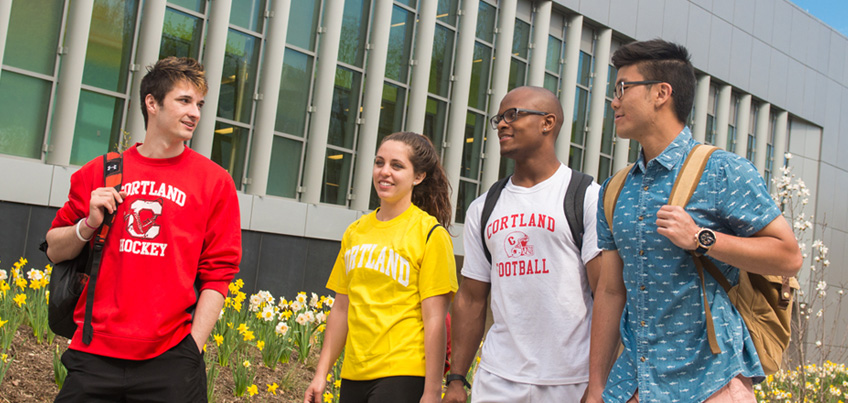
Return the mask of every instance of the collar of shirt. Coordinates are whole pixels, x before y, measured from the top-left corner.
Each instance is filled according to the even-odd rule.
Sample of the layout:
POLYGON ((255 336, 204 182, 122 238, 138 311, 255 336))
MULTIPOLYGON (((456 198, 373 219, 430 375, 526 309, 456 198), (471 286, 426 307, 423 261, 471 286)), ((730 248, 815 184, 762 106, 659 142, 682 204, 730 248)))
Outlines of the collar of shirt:
MULTIPOLYGON (((685 127, 668 146, 664 149, 662 153, 653 160, 647 163, 657 163, 670 172, 675 166, 688 152, 696 143, 692 137, 689 127, 685 127)), ((636 168, 643 173, 646 172, 646 164, 644 158, 644 154, 640 153, 636 164, 636 168)))

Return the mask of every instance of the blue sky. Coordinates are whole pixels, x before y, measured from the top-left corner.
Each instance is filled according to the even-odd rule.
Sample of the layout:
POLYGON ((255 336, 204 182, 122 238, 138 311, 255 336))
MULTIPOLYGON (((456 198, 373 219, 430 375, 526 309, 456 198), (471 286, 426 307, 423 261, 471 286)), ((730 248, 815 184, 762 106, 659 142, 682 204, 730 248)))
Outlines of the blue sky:
POLYGON ((846 36, 848 36, 848 1, 844 0, 789 0, 801 8, 846 36))

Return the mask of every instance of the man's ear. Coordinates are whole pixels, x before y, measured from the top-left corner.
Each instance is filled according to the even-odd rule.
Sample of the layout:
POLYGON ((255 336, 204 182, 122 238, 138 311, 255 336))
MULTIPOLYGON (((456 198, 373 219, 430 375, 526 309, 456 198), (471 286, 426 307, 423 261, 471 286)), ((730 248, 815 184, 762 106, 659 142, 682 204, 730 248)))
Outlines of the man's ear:
POLYGON ((158 105, 158 103, 155 99, 152 94, 147 94, 144 101, 145 101, 145 106, 149 115, 154 112, 155 112, 158 105))
POLYGON ((544 116, 543 120, 542 129, 543 133, 552 133, 554 128, 556 124, 556 116, 553 114, 549 114, 544 116))
POLYGON ((655 104, 658 109, 662 107, 666 104, 671 104, 672 100, 673 88, 669 83, 661 82, 663 83, 654 84, 655 94, 655 104))

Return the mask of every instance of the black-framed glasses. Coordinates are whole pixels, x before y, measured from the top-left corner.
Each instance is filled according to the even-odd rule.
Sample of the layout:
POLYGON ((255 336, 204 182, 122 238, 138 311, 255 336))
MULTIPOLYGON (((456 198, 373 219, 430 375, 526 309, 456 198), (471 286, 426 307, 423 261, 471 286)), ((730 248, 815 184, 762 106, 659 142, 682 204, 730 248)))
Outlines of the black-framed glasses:
POLYGON ((627 87, 639 85, 649 85, 663 83, 663 81, 651 80, 644 81, 624 81, 616 83, 614 90, 614 96, 619 99, 621 98, 626 88, 627 87))
POLYGON ((503 121, 509 124, 516 120, 520 114, 547 115, 550 113, 545 112, 520 108, 510 108, 505 111, 501 114, 492 116, 490 120, 491 127, 496 130, 499 123, 503 121))

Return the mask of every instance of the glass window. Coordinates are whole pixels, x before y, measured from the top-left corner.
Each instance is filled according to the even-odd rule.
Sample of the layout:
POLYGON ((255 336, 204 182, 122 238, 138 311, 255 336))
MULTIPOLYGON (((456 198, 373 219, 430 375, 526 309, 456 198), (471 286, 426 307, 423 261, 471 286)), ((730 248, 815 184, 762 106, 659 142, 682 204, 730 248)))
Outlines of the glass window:
POLYGON ((415 15, 398 6, 394 6, 392 16, 385 74, 387 78, 404 83, 407 82, 414 27, 415 15))
POLYGON ((530 24, 519 19, 515 19, 515 23, 512 48, 512 55, 526 59, 528 55, 530 32, 530 24))
POLYGON ((236 126, 221 122, 216 122, 213 140, 212 150, 210 159, 223 167, 232 177, 235 182, 237 190, 241 187, 243 174, 245 151, 249 134, 248 128, 236 126))
POLYGON ((597 175, 597 181, 601 183, 607 179, 610 175, 610 171, 612 166, 611 158, 605 156, 601 156, 599 160, 599 171, 597 175))
POLYGON ((440 21, 451 26, 456 26, 457 13, 458 9, 458 0, 438 0, 437 9, 437 21, 440 21))
POLYGON ((339 48, 338 61, 363 68, 369 11, 370 0, 345 0, 341 32, 341 36, 339 48))
POLYGON ((546 72, 545 76, 543 86, 550 91, 558 96, 559 96, 558 78, 546 72))
POLYGON ((508 92, 515 88, 525 85, 526 73, 527 66, 526 63, 514 58, 511 59, 510 67, 508 83, 508 92))
POLYGON ((602 134, 601 149, 601 153, 606 154, 611 156, 613 148, 614 127, 614 116, 615 114, 611 106, 611 103, 608 99, 605 103, 605 108, 604 112, 602 134))
POLYGON ((489 47, 478 42, 475 42, 474 53, 471 74, 469 98, 468 106, 482 110, 486 110, 486 106, 488 98, 489 78, 489 74, 492 57, 492 51, 489 47))
POLYGON ((328 143, 337 146, 352 149, 354 145, 354 138, 359 108, 359 100, 361 80, 361 74, 338 66, 336 71, 331 116, 328 139, 328 143))
POLYGON ((95 0, 93 10, 92 19, 87 48, 82 83, 88 85, 121 93, 126 90, 135 24, 137 5, 137 0, 95 0))
MULTIPOLYGON (((168 3, 180 6, 185 8, 191 10, 201 13, 204 13, 206 2, 206 0, 168 0, 168 3)), ((303 1, 305 0, 298 0, 303 1)))
POLYGON ((312 81, 313 58, 307 55, 291 49, 285 49, 280 89, 277 107, 275 130, 302 137, 305 131, 307 118, 307 109, 309 105, 309 92, 312 81))
POLYGON ((40 159, 45 130, 47 123, 47 112, 50 96, 51 86, 50 82, 18 74, 4 70, 0 76, 0 94, 8 94, 0 98, 0 128, 0 153, 30 158, 40 159))
POLYGON ((160 59, 168 56, 187 57, 197 58, 199 54, 201 39, 201 29, 202 23, 200 19, 178 11, 168 8, 166 11, 162 37, 159 55, 160 59))
POLYGON ((583 149, 572 146, 569 153, 569 162, 568 166, 572 169, 582 171, 583 149))
POLYGON ((321 197, 321 202, 340 205, 346 205, 347 201, 347 195, 349 191, 349 181, 351 166, 352 155, 348 153, 334 150, 328 149, 326 153, 326 158, 321 197))
POLYGON ((608 68, 608 74, 606 86, 606 97, 611 100, 614 97, 615 81, 617 77, 617 69, 611 65, 608 68))
POLYGON ((458 192, 456 211, 455 215, 457 223, 464 223, 466 210, 471 203, 477 196, 477 185, 476 183, 460 180, 458 192))
POLYGON ((256 72, 260 42, 259 38, 230 29, 227 38, 227 44, 224 62, 217 116, 223 118, 249 124, 251 117, 252 104, 256 80, 256 72))
POLYGON ((262 32, 264 19, 265 5, 265 0, 232 0, 230 19, 230 24, 255 32, 262 32))
POLYGON ((575 97, 575 104, 572 129, 571 142, 576 144, 583 145, 584 143, 584 132, 586 124, 586 115, 588 107, 588 91, 577 87, 575 97))
POLYGON ((274 136, 267 186, 267 193, 271 195, 293 198, 297 198, 297 191, 299 168, 302 155, 303 142, 298 141, 279 136, 274 136))
POLYGON ((592 57, 588 54, 582 51, 581 51, 579 56, 578 63, 578 84, 588 87, 590 83, 592 71, 591 72, 592 62, 592 57))
POLYGON ((398 3, 403 4, 411 8, 415 8, 416 6, 416 0, 394 0, 398 3))
POLYGON ((562 48, 562 41, 554 36, 549 36, 548 41, 548 45, 546 63, 546 70, 550 71, 556 74, 560 74, 560 64, 562 48))
POLYGON ((290 44, 311 51, 315 51, 316 31, 319 23, 320 9, 320 1, 316 0, 298 0, 291 2, 290 8, 290 14, 287 31, 286 41, 290 44))
POLYGON ((437 24, 435 30, 429 84, 429 92, 444 97, 448 97, 450 85, 451 65, 451 55, 453 51, 454 32, 437 24))
POLYGON ((484 133, 487 127, 486 116, 471 112, 468 112, 466 121, 465 138, 463 148, 461 176, 474 180, 478 179, 480 168, 480 159, 484 133))
POLYGON ((498 178, 503 178, 509 175, 513 174, 515 165, 515 160, 507 158, 500 158, 499 174, 498 178))
POLYGON ((635 163, 638 158, 639 158, 640 154, 640 144, 636 141, 629 141, 629 145, 628 162, 631 163, 635 163))
POLYGON ((444 133, 447 116, 447 103, 428 97, 425 115, 424 130, 424 134, 431 138, 438 154, 441 156, 443 151, 444 133))
POLYGON ((378 129, 377 148, 385 136, 402 130, 403 124, 403 114, 405 98, 405 89, 385 82, 383 87, 379 125, 378 129))
POLYGON ((59 42, 59 34, 64 6, 63 2, 52 0, 32 0, 28 1, 16 1, 12 3, 3 59, 0 64, 4 64, 52 76, 54 72, 56 53, 59 42))
POLYGON ((496 8, 481 0, 479 4, 476 32, 476 37, 487 42, 492 43, 494 38, 494 28, 496 12, 496 8))
POLYGON ((82 165, 94 158, 116 148, 120 128, 123 105, 123 100, 89 91, 81 90, 70 160, 71 165, 82 165))

